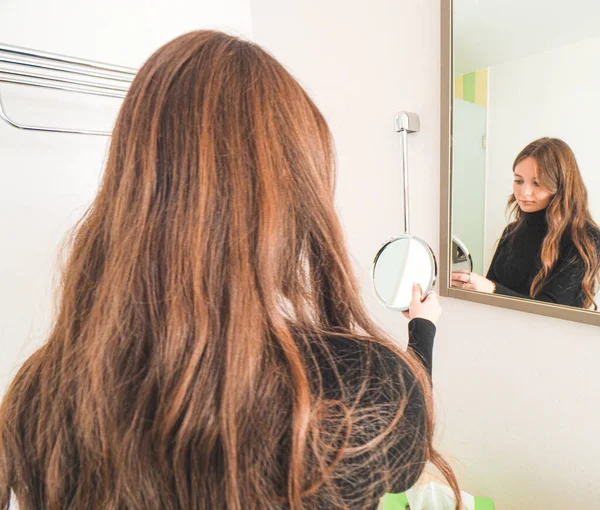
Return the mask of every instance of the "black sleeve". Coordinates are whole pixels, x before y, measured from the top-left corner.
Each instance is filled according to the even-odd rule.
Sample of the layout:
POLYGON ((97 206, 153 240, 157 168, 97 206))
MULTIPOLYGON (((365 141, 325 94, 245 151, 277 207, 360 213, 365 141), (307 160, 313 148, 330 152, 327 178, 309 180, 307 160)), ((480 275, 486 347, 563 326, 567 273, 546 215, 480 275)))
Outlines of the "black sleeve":
POLYGON ((558 261, 548 280, 543 286, 538 294, 533 298, 527 295, 520 294, 500 284, 496 283, 496 294, 529 299, 545 302, 570 306, 581 306, 582 300, 582 282, 584 271, 582 260, 572 257, 566 257, 558 261))
POLYGON ((506 239, 507 233, 508 235, 510 224, 504 230, 499 240, 487 273, 486 278, 491 281, 497 284, 498 275, 495 272, 495 265, 501 245, 503 245, 506 239))
POLYGON ((486 276, 487 279, 496 283, 496 282, 498 278, 497 274, 495 272, 495 262, 497 257, 498 251, 498 247, 494 253, 494 254, 487 273, 486 276))
POLYGON ((414 351, 422 361, 431 378, 432 375, 432 364, 434 339, 436 332, 436 326, 428 320, 420 318, 414 318, 409 324, 409 340, 408 347, 414 351))

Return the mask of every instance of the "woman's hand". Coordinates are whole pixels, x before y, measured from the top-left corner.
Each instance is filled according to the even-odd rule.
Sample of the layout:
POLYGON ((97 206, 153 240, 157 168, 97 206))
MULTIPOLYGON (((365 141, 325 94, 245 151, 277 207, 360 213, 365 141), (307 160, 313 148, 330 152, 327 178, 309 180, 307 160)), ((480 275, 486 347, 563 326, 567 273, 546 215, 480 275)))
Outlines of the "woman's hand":
POLYGON ((491 281, 484 277, 475 273, 466 271, 457 271, 452 273, 452 279, 451 286, 466 290, 478 291, 486 293, 494 293, 495 289, 495 284, 491 281))
POLYGON ((411 320, 416 318, 420 318, 428 320, 434 324, 438 321, 442 311, 437 294, 434 292, 430 292, 423 300, 423 292, 421 286, 418 284, 413 284, 412 291, 412 297, 410 307, 408 311, 403 312, 403 314, 407 319, 411 320))

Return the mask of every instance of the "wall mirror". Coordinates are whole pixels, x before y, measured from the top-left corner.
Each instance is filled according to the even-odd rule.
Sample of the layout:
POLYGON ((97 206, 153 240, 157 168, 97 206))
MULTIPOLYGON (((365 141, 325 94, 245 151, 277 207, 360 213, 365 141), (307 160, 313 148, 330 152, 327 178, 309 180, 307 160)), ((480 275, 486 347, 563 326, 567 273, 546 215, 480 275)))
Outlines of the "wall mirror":
POLYGON ((600 108, 600 2, 573 0, 567 4, 554 0, 441 0, 441 222, 440 291, 442 295, 600 326, 600 158, 597 139, 600 108))

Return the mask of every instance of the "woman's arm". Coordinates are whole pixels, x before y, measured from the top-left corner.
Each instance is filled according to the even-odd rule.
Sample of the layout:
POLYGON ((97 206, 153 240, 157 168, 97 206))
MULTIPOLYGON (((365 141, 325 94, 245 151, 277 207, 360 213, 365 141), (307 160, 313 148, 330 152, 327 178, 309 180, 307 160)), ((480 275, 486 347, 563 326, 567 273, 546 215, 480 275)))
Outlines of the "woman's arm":
MULTIPOLYGON (((505 228, 499 241, 491 261, 486 277, 473 272, 461 271, 452 272, 451 279, 451 286, 466 290, 470 290, 492 294, 497 292, 498 287, 499 289, 498 278, 495 269, 496 263, 498 259, 501 248, 506 241, 511 224, 505 228)), ((508 290, 506 287, 501 288, 508 290)))
POLYGON ((422 361, 430 376, 432 375, 432 356, 434 339, 436 332, 436 324, 441 314, 441 309, 437 294, 430 292, 423 300, 423 294, 420 285, 414 283, 412 291, 412 297, 409 311, 404 312, 405 317, 409 319, 409 339, 408 348, 415 352, 422 361))
POLYGON ((432 375, 432 362, 434 339, 436 332, 436 326, 430 320, 422 318, 413 318, 409 324, 409 339, 408 348, 413 350, 422 361, 431 378, 432 375))
POLYGON ((550 276, 541 288, 539 293, 534 297, 519 293, 498 282, 492 264, 486 279, 476 273, 456 272, 452 274, 453 285, 463 289, 497 294, 510 297, 514 297, 570 306, 581 306, 583 293, 582 284, 584 272, 583 261, 570 251, 558 261, 550 276))
POLYGON ((504 229, 495 249, 494 254, 490 263, 486 277, 489 281, 497 282, 498 276, 495 271, 495 267, 501 247, 503 247, 507 240, 508 236, 510 232, 513 228, 513 222, 504 229))
POLYGON ((496 284, 496 293, 504 296, 516 297, 569 306, 581 306, 582 300, 582 282, 584 271, 582 261, 576 259, 564 260, 559 261, 549 278, 544 284, 538 294, 534 297, 518 293, 500 284, 496 284))

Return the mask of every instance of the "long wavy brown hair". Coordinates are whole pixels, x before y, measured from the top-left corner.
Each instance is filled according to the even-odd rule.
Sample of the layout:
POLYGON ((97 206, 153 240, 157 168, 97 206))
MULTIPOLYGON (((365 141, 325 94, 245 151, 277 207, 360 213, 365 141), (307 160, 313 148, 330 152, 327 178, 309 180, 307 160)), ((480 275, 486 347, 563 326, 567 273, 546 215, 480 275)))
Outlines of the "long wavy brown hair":
MULTIPOLYGON (((529 157, 533 158, 537 164, 538 182, 553 194, 546 212, 548 232, 543 241, 541 255, 542 266, 531 285, 530 294, 533 298, 540 292, 553 271, 559 258, 561 243, 567 236, 574 244, 585 268, 582 280, 582 287, 584 294, 584 307, 597 309, 594 297, 598 290, 600 282, 600 260, 599 249, 600 229, 592 218, 588 204, 588 194, 574 154, 569 145, 562 140, 555 138, 544 137, 530 143, 518 154, 513 164, 513 173, 520 162, 529 157)), ((508 202, 508 209, 515 219, 515 228, 519 228, 525 216, 519 207, 515 197, 511 195, 508 202)))
MULTIPOLYGON (((12 490, 22 510, 109 509, 193 509, 349 508, 331 479, 345 476, 343 468, 388 447, 403 416, 409 388, 396 394, 393 407, 357 409, 356 399, 327 399, 308 345, 329 349, 328 337, 345 337, 365 346, 383 345, 409 368, 425 397, 428 422, 414 449, 399 459, 405 467, 429 460, 441 470, 460 499, 453 472, 432 446, 433 426, 430 379, 415 356, 400 349, 371 322, 362 304, 334 207, 334 158, 330 133, 324 119, 304 90, 276 60, 256 45, 219 32, 201 31, 181 36, 158 50, 139 71, 119 113, 99 194, 74 233, 63 277, 59 310, 48 341, 26 361, 7 392, 0 411, 0 508, 7 508, 12 490), (349 439, 389 415, 390 419, 371 441, 350 453, 349 439), (352 452, 352 462, 342 462, 352 452)), ((348 381, 338 374, 342 394, 357 395, 364 389, 364 381, 348 381)), ((373 498, 381 497, 386 485, 373 487, 373 498)))

